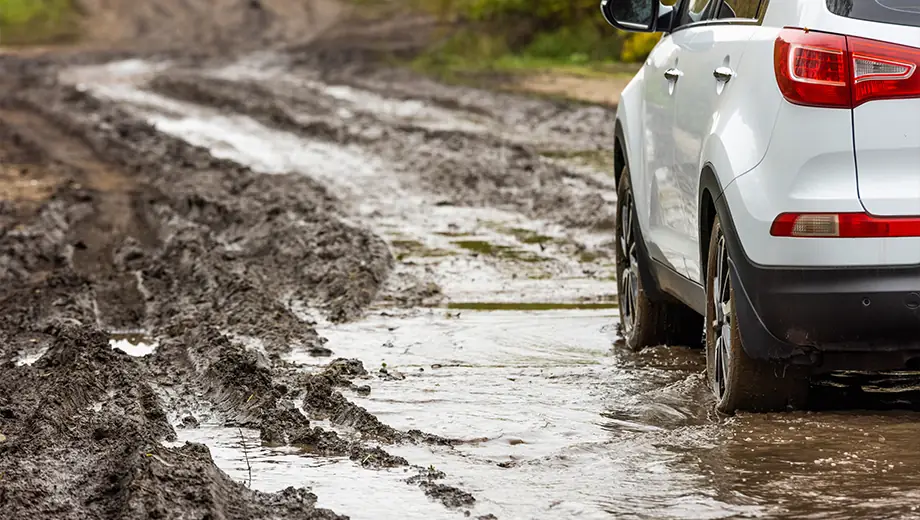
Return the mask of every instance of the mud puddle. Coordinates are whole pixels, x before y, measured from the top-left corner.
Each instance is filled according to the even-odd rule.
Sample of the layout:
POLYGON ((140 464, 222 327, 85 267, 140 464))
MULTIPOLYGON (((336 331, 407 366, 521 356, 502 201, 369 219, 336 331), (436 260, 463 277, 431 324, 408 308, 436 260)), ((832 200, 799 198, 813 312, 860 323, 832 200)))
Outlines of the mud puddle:
POLYGON ((190 442, 208 445, 215 463, 232 479, 259 491, 278 492, 288 487, 307 487, 319 497, 317 505, 346 515, 355 520, 374 520, 382 518, 402 518, 422 520, 434 518, 465 518, 462 511, 451 512, 429 499, 406 481, 414 473, 405 468, 371 470, 346 457, 323 457, 305 453, 299 448, 268 448, 262 446, 258 430, 224 428, 212 425, 202 425, 198 428, 178 430, 178 441, 167 444, 175 447, 190 442))
MULTIPOLYGON (((109 345, 113 348, 134 357, 142 357, 151 354, 156 350, 157 344, 156 340, 150 337, 145 332, 121 332, 119 333, 111 333, 109 341, 109 345)), ((32 347, 21 350, 15 361, 16 366, 31 366, 44 356, 49 351, 49 346, 39 344, 37 340, 32 347)))
MULTIPOLYGON (((616 310, 496 311, 464 311, 456 312, 421 312, 404 315, 378 314, 358 323, 320 329, 335 347, 392 376, 393 380, 372 382, 370 396, 353 398, 378 417, 400 429, 420 429, 464 441, 452 448, 397 447, 392 450, 417 464, 430 465, 448 474, 447 483, 463 487, 477 497, 476 511, 491 512, 502 518, 603 518, 631 514, 671 517, 690 511, 695 517, 724 516, 756 510, 717 500, 703 477, 699 479, 692 464, 681 464, 678 447, 704 449, 715 426, 709 419, 695 353, 671 355, 656 368, 629 369, 614 347, 616 310)), ((314 363, 308 356, 294 352, 289 359, 296 363, 314 363)))
MULTIPOLYGON (((443 483, 471 492, 477 501, 470 509, 474 515, 496 514, 499 518, 603 518, 627 516, 717 518, 766 511, 765 507, 722 500, 708 477, 699 475, 697 462, 685 453, 709 450, 719 429, 699 373, 699 354, 679 349, 651 354, 637 368, 635 355, 625 356, 614 349, 616 310, 509 311, 387 311, 377 312, 359 322, 318 328, 339 356, 361 359, 373 376, 365 382, 371 392, 348 392, 348 397, 385 423, 404 431, 418 429, 458 441, 453 447, 407 445, 389 446, 388 450, 420 466, 445 473, 443 483)), ((338 474, 340 461, 317 469, 313 460, 275 455, 266 464, 278 464, 276 469, 260 467, 271 480, 257 484, 267 489, 297 480, 308 484, 312 474, 338 474)), ((227 446, 226 456, 215 454, 217 464, 238 480, 247 476, 238 431, 212 431, 208 444, 227 446)), ((393 484, 392 473, 358 471, 371 490, 393 484)), ((309 370, 319 370, 324 363, 306 352, 293 351, 286 359, 309 370)), ((354 505, 333 499, 318 503, 352 516, 354 505)), ((429 518, 450 518, 452 514, 443 511, 429 518)))
POLYGON ((158 345, 157 341, 142 331, 134 331, 130 332, 123 332, 111 333, 109 343, 112 348, 119 350, 133 357, 142 357, 152 354, 156 349, 158 345))

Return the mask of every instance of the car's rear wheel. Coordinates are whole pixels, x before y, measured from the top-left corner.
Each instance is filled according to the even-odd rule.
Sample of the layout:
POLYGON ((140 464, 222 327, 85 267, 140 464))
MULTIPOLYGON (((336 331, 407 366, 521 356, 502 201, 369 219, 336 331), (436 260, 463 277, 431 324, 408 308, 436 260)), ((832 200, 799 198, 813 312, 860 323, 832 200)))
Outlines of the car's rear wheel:
POLYGON ((650 267, 642 265, 639 250, 641 237, 636 219, 635 201, 632 193, 628 168, 623 168, 618 186, 616 240, 616 250, 618 293, 620 313, 620 334, 628 348, 636 350, 649 346, 669 345, 699 346, 702 338, 702 326, 699 315, 679 303, 666 300, 652 300, 643 285, 642 270, 650 267))
POLYGON ((778 411, 804 406, 807 397, 809 383, 807 373, 802 367, 786 366, 771 361, 751 358, 747 353, 742 343, 740 328, 742 324, 736 319, 735 292, 730 275, 729 252, 720 219, 716 217, 711 234, 707 267, 707 312, 705 321, 706 333, 707 371, 709 382, 717 401, 717 408, 724 413, 733 413, 737 411, 778 411))

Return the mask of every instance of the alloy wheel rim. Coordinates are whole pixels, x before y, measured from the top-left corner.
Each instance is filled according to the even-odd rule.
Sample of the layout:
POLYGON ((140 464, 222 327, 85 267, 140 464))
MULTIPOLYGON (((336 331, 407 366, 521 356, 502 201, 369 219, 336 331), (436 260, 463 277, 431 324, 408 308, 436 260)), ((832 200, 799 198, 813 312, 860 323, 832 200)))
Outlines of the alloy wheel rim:
POLYGON ((731 330, 733 317, 731 301, 732 295, 728 254, 724 235, 719 235, 717 250, 717 258, 712 290, 713 306, 715 314, 712 324, 712 328, 714 336, 713 349, 714 347, 712 389, 717 398, 721 399, 725 395, 730 373, 731 362, 732 338, 731 330))
POLYGON ((633 216, 634 216, 632 195, 627 194, 621 204, 621 214, 617 232, 620 256, 619 261, 620 267, 618 272, 620 309, 624 337, 629 337, 635 328, 637 316, 637 304, 639 296, 639 288, 637 246, 635 239, 633 216))

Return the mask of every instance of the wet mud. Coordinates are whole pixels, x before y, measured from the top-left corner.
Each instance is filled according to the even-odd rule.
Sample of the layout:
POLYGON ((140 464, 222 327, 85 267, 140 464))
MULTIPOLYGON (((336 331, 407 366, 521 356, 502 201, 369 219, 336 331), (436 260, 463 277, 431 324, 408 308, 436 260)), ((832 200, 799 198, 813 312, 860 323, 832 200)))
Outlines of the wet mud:
MULTIPOLYGON (((338 7, 318 1, 313 12, 298 11, 302 3, 264 0, 248 6, 228 1, 224 29, 200 32, 200 52, 160 51, 182 28, 156 36, 144 29, 175 6, 144 12, 120 29, 143 44, 139 50, 104 54, 83 50, 29 56, 0 55, 0 282, 0 516, 30 519, 125 518, 542 518, 917 517, 916 374, 840 374, 816 384, 811 411, 787 414, 718 416, 705 383, 701 352, 676 345, 628 353, 616 344, 616 282, 610 244, 615 189, 610 170, 613 110, 442 85, 377 60, 376 39, 355 38, 354 28, 330 26, 338 7), (315 28, 296 37, 290 29, 303 22, 315 28)), ((203 20, 193 8, 187 20, 203 20)))

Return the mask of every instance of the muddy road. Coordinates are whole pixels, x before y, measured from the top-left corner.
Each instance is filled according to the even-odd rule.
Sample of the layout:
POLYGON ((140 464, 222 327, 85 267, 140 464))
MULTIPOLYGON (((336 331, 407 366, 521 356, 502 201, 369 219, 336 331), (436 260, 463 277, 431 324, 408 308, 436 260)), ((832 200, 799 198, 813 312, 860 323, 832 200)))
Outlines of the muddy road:
POLYGON ((908 373, 876 378, 849 373, 821 383, 812 412, 718 417, 703 379, 704 361, 700 351, 678 345, 632 353, 618 347, 615 268, 610 245, 613 221, 612 110, 448 86, 368 61, 365 53, 316 45, 195 60, 169 55, 32 59, 1 55, 5 90, 0 111, 0 516, 25 519, 142 518, 531 518, 920 517, 919 427, 908 373), (854 406, 872 411, 836 411, 854 406))

